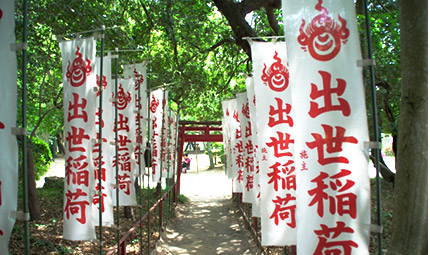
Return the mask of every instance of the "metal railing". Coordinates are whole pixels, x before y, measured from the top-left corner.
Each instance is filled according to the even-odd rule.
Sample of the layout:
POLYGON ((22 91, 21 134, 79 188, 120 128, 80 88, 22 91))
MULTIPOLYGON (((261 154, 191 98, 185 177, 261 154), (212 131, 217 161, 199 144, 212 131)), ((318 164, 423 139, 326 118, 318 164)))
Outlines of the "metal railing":
MULTIPOLYGON (((171 211, 174 205, 174 202, 177 201, 175 189, 176 189, 177 182, 175 182, 163 196, 155 202, 149 210, 122 236, 118 244, 111 248, 107 255, 111 255, 116 254, 122 255, 127 254, 127 245, 135 239, 135 229, 144 229, 147 223, 149 231, 151 228, 151 223, 153 223, 152 219, 158 220, 158 235, 147 235, 150 237, 147 241, 147 250, 149 255, 151 251, 151 237, 156 236, 158 240, 161 236, 163 225, 164 227, 168 220, 164 221, 164 218, 168 219, 167 216, 171 211), (158 217, 153 217, 154 214, 158 214, 158 217), (164 207, 167 206, 167 210, 163 210, 164 207)), ((141 246, 140 249, 144 249, 141 246)))

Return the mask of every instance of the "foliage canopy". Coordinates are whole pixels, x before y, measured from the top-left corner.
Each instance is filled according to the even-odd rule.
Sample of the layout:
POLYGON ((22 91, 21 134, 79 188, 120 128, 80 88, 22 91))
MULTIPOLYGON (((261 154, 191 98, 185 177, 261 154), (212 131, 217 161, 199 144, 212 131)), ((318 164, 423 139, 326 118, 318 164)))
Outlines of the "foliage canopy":
MULTIPOLYGON (((28 77, 29 99, 28 104, 29 130, 34 130, 33 136, 37 135, 47 141, 48 137, 59 133, 62 129, 62 102, 61 57, 58 44, 57 35, 79 36, 78 32, 97 29, 104 25, 108 28, 105 32, 105 49, 112 51, 116 48, 120 50, 140 49, 140 52, 120 52, 120 65, 150 59, 149 81, 152 87, 167 85, 172 91, 172 99, 177 105, 181 113, 181 119, 190 120, 219 120, 222 116, 220 101, 234 96, 234 92, 245 90, 243 74, 251 73, 250 59, 246 48, 241 43, 241 33, 260 36, 282 35, 282 18, 279 0, 234 2, 229 0, 185 0, 181 1, 165 0, 120 0, 103 2, 87 0, 74 1, 58 0, 29 0, 29 54, 28 77), (230 17, 225 8, 244 8, 240 16, 230 17), (244 26, 238 29, 231 26, 235 22, 244 26)), ((374 54, 378 64, 376 70, 379 102, 383 131, 389 133, 396 133, 400 99, 400 75, 398 5, 396 1, 383 1, 384 5, 379 3, 369 5, 371 17, 374 54)), ((21 38, 22 1, 18 1, 16 9, 17 13, 17 39, 21 38)), ((359 24, 363 23, 362 15, 358 15, 359 24)), ((92 33, 82 33, 83 37, 92 33)))

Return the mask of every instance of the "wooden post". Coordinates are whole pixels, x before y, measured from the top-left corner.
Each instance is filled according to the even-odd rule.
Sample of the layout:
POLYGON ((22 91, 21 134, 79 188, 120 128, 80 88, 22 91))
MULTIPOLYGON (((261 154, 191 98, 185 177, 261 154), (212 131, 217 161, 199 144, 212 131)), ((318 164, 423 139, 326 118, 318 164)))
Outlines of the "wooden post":
POLYGON ((196 165, 197 173, 199 173, 198 162, 198 157, 197 146, 197 142, 195 142, 195 149, 196 161, 196 165))
POLYGON ((184 141, 185 125, 183 125, 180 127, 179 136, 179 143, 178 160, 177 175, 177 179, 176 196, 179 196, 180 194, 180 184, 182 169, 182 161, 183 155, 184 141))

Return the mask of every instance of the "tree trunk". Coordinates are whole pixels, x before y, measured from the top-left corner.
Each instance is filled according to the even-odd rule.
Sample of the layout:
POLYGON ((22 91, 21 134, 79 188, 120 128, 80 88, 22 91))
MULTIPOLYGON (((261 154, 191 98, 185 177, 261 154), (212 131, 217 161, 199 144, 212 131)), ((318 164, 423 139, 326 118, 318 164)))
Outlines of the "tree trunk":
POLYGON ((124 217, 128 219, 132 219, 133 218, 133 214, 132 207, 130 206, 125 206, 124 209, 124 217))
POLYGON ((57 146, 59 151, 61 154, 65 155, 65 149, 63 144, 61 135, 59 134, 57 134, 56 138, 57 142, 57 146))
POLYGON ((158 182, 156 188, 155 197, 156 195, 157 201, 160 197, 161 198, 162 189, 161 182, 158 182))
POLYGON ((399 128, 397 150, 397 168, 395 190, 395 201, 393 223, 393 239, 389 254, 399 255, 404 254, 412 254, 419 255, 428 253, 428 129, 428 78, 427 71, 428 61, 427 21, 428 1, 412 0, 408 1, 402 0, 400 4, 400 25, 401 37, 400 44, 402 71, 402 84, 399 128))
POLYGON ((27 156, 28 167, 27 171, 28 185, 28 199, 30 215, 31 220, 39 220, 41 216, 40 207, 39 208, 38 198, 36 190, 35 174, 35 170, 34 155, 32 150, 30 146, 29 146, 27 150, 28 151, 27 156))
MULTIPOLYGON (((388 167, 383 159, 381 151, 380 152, 379 160, 380 169, 380 173, 384 180, 390 182, 390 183, 394 183, 395 179, 395 173, 390 169, 388 167)), ((375 160, 376 160, 375 156, 373 156, 375 150, 372 150, 372 154, 370 157, 370 158, 372 161, 375 168, 376 168, 376 164, 375 160)))

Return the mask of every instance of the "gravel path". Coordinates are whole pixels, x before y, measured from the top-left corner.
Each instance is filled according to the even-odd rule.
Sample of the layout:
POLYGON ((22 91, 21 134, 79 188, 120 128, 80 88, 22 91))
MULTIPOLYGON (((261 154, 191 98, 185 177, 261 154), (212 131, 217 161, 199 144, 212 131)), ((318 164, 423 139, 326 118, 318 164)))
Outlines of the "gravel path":
POLYGON ((228 180, 224 173, 224 170, 212 170, 210 171, 202 171, 198 173, 194 172, 183 174, 181 179, 181 193, 190 198, 190 202, 183 205, 178 205, 176 209, 176 216, 170 220, 157 248, 153 253, 154 255, 185 254, 200 254, 204 255, 221 254, 229 254, 233 255, 244 254, 261 254, 247 229, 240 220, 240 216, 231 199, 231 180, 228 180))
MULTIPOLYGON (((181 176, 181 192, 191 200, 185 204, 179 204, 175 211, 176 215, 170 219, 159 243, 157 248, 152 255, 193 254, 209 255, 218 254, 234 255, 245 254, 261 254, 252 236, 245 226, 240 214, 234 204, 231 198, 232 188, 232 182, 226 177, 223 168, 217 168, 217 170, 207 170, 209 163, 208 155, 203 154, 199 154, 197 159, 195 154, 191 154, 191 170, 181 176)), ((56 158, 51 166, 50 171, 43 177, 53 176, 64 177, 64 157, 56 158)), ((44 183, 44 177, 37 184, 38 187, 42 187, 44 183)), ((156 186, 155 182, 149 186, 156 186)))

